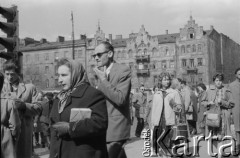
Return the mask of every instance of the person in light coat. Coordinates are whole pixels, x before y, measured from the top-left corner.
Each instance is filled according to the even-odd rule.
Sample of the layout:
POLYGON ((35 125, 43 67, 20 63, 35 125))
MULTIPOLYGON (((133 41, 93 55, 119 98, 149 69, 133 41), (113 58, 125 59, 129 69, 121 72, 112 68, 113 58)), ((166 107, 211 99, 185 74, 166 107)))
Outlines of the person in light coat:
POLYGON ((168 147, 166 148, 162 146, 159 148, 156 142, 159 137, 164 131, 171 130, 174 125, 176 125, 176 114, 174 113, 181 111, 182 107, 182 103, 180 95, 177 91, 171 88, 171 75, 168 73, 161 73, 160 76, 160 90, 155 93, 153 97, 152 111, 151 118, 151 125, 153 132, 153 139, 154 145, 153 143, 154 152, 157 153, 161 154, 163 156, 170 156, 171 153, 168 153, 167 149, 169 150, 172 147, 173 143, 171 140, 173 136, 171 133, 167 135, 165 139, 163 140, 165 145, 168 147))

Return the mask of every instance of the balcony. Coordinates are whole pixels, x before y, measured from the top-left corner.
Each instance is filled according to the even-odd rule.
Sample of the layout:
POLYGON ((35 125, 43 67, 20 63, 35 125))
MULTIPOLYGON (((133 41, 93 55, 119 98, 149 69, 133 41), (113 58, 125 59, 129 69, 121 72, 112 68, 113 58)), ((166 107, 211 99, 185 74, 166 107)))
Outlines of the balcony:
POLYGON ((150 73, 149 69, 137 69, 137 75, 140 76, 149 76, 150 74, 150 73))
POLYGON ((190 67, 188 66, 184 68, 186 70, 187 74, 197 74, 198 73, 198 69, 194 66, 195 67, 190 67))
POLYGON ((150 55, 136 55, 135 57, 137 62, 150 62, 150 55))

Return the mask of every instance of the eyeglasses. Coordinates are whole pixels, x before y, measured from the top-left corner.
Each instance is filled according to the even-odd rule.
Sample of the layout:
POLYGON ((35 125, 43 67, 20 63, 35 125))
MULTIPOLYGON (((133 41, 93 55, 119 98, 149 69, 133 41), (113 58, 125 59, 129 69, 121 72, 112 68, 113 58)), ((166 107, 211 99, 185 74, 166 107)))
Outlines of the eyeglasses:
POLYGON ((109 52, 109 50, 102 52, 92 55, 94 59, 97 55, 98 58, 101 58, 102 55, 109 52))

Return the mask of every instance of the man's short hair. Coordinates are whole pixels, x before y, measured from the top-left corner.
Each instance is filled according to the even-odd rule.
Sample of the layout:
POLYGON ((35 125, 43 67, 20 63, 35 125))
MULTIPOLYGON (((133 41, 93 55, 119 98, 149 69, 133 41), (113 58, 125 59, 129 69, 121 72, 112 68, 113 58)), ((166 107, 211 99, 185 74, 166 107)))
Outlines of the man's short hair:
POLYGON ((15 70, 16 73, 18 69, 18 68, 15 62, 11 59, 12 60, 8 60, 3 63, 3 70, 4 72, 10 70, 15 70))
POLYGON ((214 82, 217 78, 221 81, 225 80, 224 79, 224 75, 220 73, 216 73, 218 74, 214 75, 213 80, 214 82))
POLYGON ((240 71, 240 67, 235 70, 235 74, 237 74, 238 71, 240 71))
POLYGON ((114 54, 114 48, 109 42, 105 41, 102 42, 98 45, 103 44, 104 45, 106 50, 112 51, 114 54))

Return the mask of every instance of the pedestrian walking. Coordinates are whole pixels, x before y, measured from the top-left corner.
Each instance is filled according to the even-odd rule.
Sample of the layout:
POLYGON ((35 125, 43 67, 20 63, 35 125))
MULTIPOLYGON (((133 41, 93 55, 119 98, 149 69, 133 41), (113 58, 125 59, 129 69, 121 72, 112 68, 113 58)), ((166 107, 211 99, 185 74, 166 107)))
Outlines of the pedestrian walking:
POLYGON ((125 65, 117 63, 113 60, 114 54, 114 47, 108 42, 101 42, 96 48, 93 56, 96 61, 97 66, 94 68, 95 76, 98 81, 97 83, 97 87, 105 96, 107 100, 108 118, 108 123, 109 121, 107 132, 107 146, 109 158, 115 158, 126 157, 124 146, 125 142, 129 139, 130 135, 131 121, 129 107, 129 99, 131 87, 131 71, 129 67, 125 65))
POLYGON ((3 65, 3 70, 6 78, 4 84, 2 91, 2 94, 11 94, 11 98, 12 100, 13 98, 15 107, 17 108, 20 116, 21 122, 21 130, 20 134, 19 139, 16 146, 16 151, 18 158, 31 158, 32 154, 32 144, 33 122, 33 117, 41 113, 42 109, 41 105, 37 100, 37 93, 38 95, 36 88, 33 84, 26 84, 21 81, 20 77, 17 73, 18 68, 14 62, 13 60, 7 60, 3 65))
POLYGON ((235 132, 236 133, 237 147, 236 153, 238 153, 240 158, 240 68, 236 69, 235 73, 236 77, 236 80, 229 85, 230 90, 232 95, 232 99, 234 103, 234 106, 232 110, 233 119, 235 132))
POLYGON ((132 100, 133 105, 135 109, 135 116, 137 119, 137 125, 136 129, 135 134, 136 137, 140 137, 141 135, 141 133, 144 127, 144 120, 146 120, 145 117, 146 116, 145 112, 147 101, 147 97, 145 93, 144 92, 145 89, 144 86, 139 87, 140 91, 139 93, 135 93, 132 100))
MULTIPOLYGON (((210 86, 210 87, 206 92, 202 98, 202 102, 201 103, 207 108, 206 115, 206 136, 208 136, 210 131, 211 133, 212 131, 212 136, 214 136, 214 138, 218 138, 220 141, 222 137, 227 135, 231 135, 230 126, 230 114, 231 110, 229 109, 233 108, 234 104, 232 100, 232 95, 229 89, 227 88, 223 85, 224 75, 222 74, 216 74, 213 78, 214 85, 210 86), (217 116, 218 117, 213 117, 213 116, 217 116), (215 118, 215 120, 212 119, 215 118)), ((216 144, 215 145, 217 149, 221 146, 222 142, 216 142, 215 140, 216 144)), ((218 157, 221 157, 221 154, 219 152, 218 157)))
POLYGON ((108 118, 106 105, 106 101, 104 95, 98 90, 90 86, 89 81, 88 83, 87 75, 81 63, 77 61, 70 61, 66 59, 60 59, 58 65, 58 81, 62 88, 56 99, 54 101, 50 116, 51 126, 51 133, 50 158, 91 158, 89 157, 98 158, 107 158, 106 139, 106 133, 108 122, 108 118), (72 120, 76 118, 76 120, 70 122, 70 117, 74 109, 79 111, 79 114, 72 116, 72 120), (91 115, 84 117, 87 114, 80 110, 84 108, 90 110, 91 110, 91 115))

